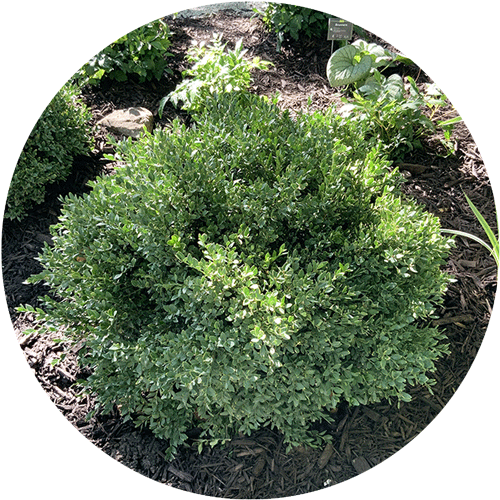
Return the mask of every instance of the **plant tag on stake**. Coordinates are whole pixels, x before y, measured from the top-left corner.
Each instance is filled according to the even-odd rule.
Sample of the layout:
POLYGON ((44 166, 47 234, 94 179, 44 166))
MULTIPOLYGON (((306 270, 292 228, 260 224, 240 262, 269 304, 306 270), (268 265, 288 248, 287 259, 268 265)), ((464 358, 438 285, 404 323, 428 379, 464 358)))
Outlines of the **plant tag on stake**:
POLYGON ((344 20, 339 18, 330 18, 328 21, 328 29, 327 40, 332 40, 332 54, 335 40, 351 40, 353 35, 353 23, 344 20))
POLYGON ((327 40, 348 40, 352 39, 353 29, 353 24, 339 18, 330 18, 328 21, 328 35, 327 40))

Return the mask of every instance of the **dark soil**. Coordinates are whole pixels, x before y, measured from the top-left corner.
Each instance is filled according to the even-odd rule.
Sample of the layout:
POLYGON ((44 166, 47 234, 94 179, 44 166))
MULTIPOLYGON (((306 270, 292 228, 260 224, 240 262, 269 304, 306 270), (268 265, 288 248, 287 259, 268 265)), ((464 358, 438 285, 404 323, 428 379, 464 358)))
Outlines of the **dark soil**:
MULTIPOLYGON (((335 425, 324 426, 334 441, 324 449, 296 449, 286 454, 281 434, 265 428, 248 437, 235 439, 227 446, 208 449, 199 454, 195 447, 182 449, 174 461, 167 464, 163 456, 167 443, 121 420, 118 413, 105 416, 98 414, 87 420, 86 416, 93 406, 92 397, 78 397, 79 390, 74 381, 87 375, 77 366, 74 352, 69 352, 62 362, 51 364, 63 352, 64 346, 47 337, 22 335, 25 329, 32 326, 32 317, 15 312, 20 304, 38 305, 38 296, 44 293, 43 287, 23 284, 26 278, 40 270, 36 257, 46 242, 50 243, 49 226, 57 221, 61 203, 58 198, 68 192, 85 193, 87 181, 110 171, 113 167, 102 155, 110 150, 103 132, 98 132, 94 156, 77 158, 70 179, 52 187, 45 203, 37 207, 21 222, 4 221, 2 262, 5 291, 12 320, 28 363, 56 406, 83 435, 112 457, 145 476, 180 489, 211 496, 235 498, 268 498, 290 496, 313 491, 344 481, 378 464, 406 445, 434 419, 457 389, 473 362, 487 327, 496 292, 496 268, 493 258, 480 245, 460 237, 446 267, 457 279, 449 288, 437 322, 449 338, 451 353, 438 363, 433 394, 421 387, 410 387, 412 402, 400 405, 388 401, 367 406, 338 409, 335 425)), ((280 93, 280 106, 296 112, 306 108, 311 97, 310 109, 322 109, 339 102, 340 94, 329 86, 324 74, 332 43, 324 41, 285 45, 281 53, 276 53, 276 38, 265 30, 260 20, 237 17, 232 11, 226 11, 210 17, 168 20, 174 34, 170 67, 173 73, 163 81, 141 85, 131 82, 84 90, 84 100, 92 110, 95 121, 115 109, 142 105, 155 113, 161 98, 174 88, 186 66, 184 55, 192 40, 208 40, 214 32, 222 33, 231 45, 242 36, 250 54, 272 61, 275 66, 269 71, 256 73, 251 91, 271 96, 280 93)), ((495 225, 495 209, 491 187, 480 154, 465 125, 459 124, 455 130, 456 154, 444 158, 438 135, 428 139, 423 148, 407 158, 401 167, 408 175, 404 193, 415 198, 441 219, 442 226, 482 235, 481 227, 467 205, 463 193, 467 193, 491 225, 495 225)), ((156 116, 157 126, 163 126, 177 116, 187 121, 185 114, 167 106, 161 120, 156 116)), ((400 68, 422 84, 430 80, 419 68, 400 68)))

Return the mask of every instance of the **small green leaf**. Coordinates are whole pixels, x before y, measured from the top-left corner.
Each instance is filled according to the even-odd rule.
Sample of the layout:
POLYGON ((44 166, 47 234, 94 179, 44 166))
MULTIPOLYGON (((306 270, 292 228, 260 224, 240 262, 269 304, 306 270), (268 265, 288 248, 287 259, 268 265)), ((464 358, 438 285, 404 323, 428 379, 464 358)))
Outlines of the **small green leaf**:
POLYGON ((462 117, 459 116, 446 120, 438 122, 438 126, 443 127, 447 127, 454 124, 459 123, 463 121, 462 117))

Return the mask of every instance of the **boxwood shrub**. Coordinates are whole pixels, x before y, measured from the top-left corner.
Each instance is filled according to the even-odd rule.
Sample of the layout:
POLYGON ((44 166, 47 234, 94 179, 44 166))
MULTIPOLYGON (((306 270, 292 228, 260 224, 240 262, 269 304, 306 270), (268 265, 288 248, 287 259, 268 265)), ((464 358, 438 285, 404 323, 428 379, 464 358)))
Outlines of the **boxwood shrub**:
POLYGON ((429 384, 435 361, 446 351, 442 335, 428 322, 450 279, 441 269, 451 242, 441 236, 438 220, 411 201, 400 198, 398 172, 389 170, 387 161, 363 139, 363 129, 335 117, 334 113, 291 116, 272 103, 242 92, 210 100, 193 128, 174 122, 170 130, 159 130, 137 142, 121 142, 116 158, 123 163, 114 175, 94 181, 92 192, 80 199, 68 195, 60 222, 52 228, 54 247, 45 246, 41 261, 45 269, 30 281, 45 281, 57 298, 46 297, 38 318, 50 328, 63 326, 75 342, 84 341, 80 360, 93 370, 86 383, 105 412, 117 405, 125 419, 131 418, 169 441, 168 457, 187 439, 187 431, 196 426, 202 429, 200 443, 216 444, 267 425, 282 432, 288 446, 318 442, 309 424, 327 418, 342 400, 353 406, 388 399, 409 401, 408 385, 429 384))
POLYGON ((70 174, 74 157, 78 155, 85 155, 91 152, 93 144, 90 125, 91 115, 90 111, 79 98, 79 89, 74 85, 68 82, 55 96, 39 118, 24 147, 13 175, 8 194, 4 217, 10 219, 21 219, 26 216, 27 211, 35 205, 44 201, 46 192, 46 186, 55 182, 64 181, 70 174))

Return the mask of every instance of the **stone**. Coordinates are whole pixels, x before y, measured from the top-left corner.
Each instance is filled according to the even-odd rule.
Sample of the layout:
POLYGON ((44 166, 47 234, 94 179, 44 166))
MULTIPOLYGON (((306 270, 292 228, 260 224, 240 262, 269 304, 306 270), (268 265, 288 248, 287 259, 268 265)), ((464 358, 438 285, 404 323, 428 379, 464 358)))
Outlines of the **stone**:
POLYGON ((133 107, 126 109, 122 109, 116 110, 98 121, 97 124, 106 128, 110 131, 119 134, 136 138, 140 137, 143 132, 145 125, 149 132, 152 132, 154 123, 154 116, 150 111, 142 107, 133 107))

